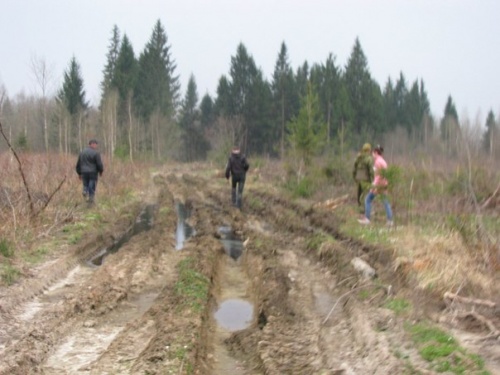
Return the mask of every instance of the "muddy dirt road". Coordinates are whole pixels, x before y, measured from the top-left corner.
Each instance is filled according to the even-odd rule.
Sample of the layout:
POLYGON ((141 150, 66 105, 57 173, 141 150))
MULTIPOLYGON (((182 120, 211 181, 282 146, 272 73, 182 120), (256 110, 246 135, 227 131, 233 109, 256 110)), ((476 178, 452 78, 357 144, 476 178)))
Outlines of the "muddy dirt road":
MULTIPOLYGON (((333 213, 312 210, 291 202, 257 184, 247 183, 243 212, 229 205, 229 188, 223 179, 212 177, 202 171, 165 171, 152 176, 150 189, 140 204, 133 204, 99 233, 88 233, 75 245, 61 250, 58 257, 32 271, 32 277, 1 291, 0 328, 0 374, 242 374, 424 374, 435 373, 420 356, 405 328, 403 321, 394 310, 384 307, 387 300, 407 287, 406 281, 394 276, 390 249, 372 248, 338 233, 333 213), (376 269, 376 276, 357 270, 353 258, 376 269)), ((476 349, 485 353, 491 374, 498 370, 498 352, 486 341, 476 349)))

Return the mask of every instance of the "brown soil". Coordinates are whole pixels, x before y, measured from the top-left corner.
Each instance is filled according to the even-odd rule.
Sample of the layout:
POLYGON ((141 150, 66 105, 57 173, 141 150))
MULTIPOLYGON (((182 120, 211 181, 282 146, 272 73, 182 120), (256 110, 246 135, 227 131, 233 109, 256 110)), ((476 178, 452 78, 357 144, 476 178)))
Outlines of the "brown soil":
MULTIPOLYGON (((392 250, 368 245, 340 233, 334 212, 311 208, 279 196, 263 184, 247 182, 243 211, 231 207, 229 187, 224 179, 207 177, 206 170, 183 172, 167 170, 153 177, 150 189, 143 202, 129 206, 115 222, 96 233, 89 233, 77 245, 58 251, 57 257, 32 270, 29 277, 8 288, 0 289, 0 374, 278 374, 434 374, 427 362, 421 358, 405 327, 405 322, 431 320, 452 331, 464 346, 483 356, 490 373, 500 373, 500 352, 497 337, 483 338, 491 332, 487 325, 471 316, 452 316, 440 297, 412 291, 411 282, 400 269, 395 270, 392 250), (253 306, 252 318, 243 329, 231 330, 216 320, 215 313, 221 304, 230 299, 246 301, 253 306), (103 249, 109 248, 130 228, 145 207, 154 207, 152 227, 133 236, 116 251, 106 256, 101 265, 90 265, 88 261, 103 249), (191 212, 187 222, 195 231, 177 251, 176 227, 179 219, 176 208, 180 203, 191 212), (189 264, 195 279, 209 286, 206 292, 185 288, 180 275, 180 264, 189 264), (233 260, 224 246, 224 230, 233 232, 244 244, 242 256, 233 260), (409 315, 398 314, 384 306, 394 295, 412 301, 414 307, 409 315), (350 263, 357 256, 375 269, 377 277, 365 279, 350 263), (186 303, 191 293, 201 293, 202 305, 186 303), (333 239, 316 246, 312 243, 323 236, 333 239)), ((498 311, 484 311, 480 314, 499 328, 500 318, 498 311)))

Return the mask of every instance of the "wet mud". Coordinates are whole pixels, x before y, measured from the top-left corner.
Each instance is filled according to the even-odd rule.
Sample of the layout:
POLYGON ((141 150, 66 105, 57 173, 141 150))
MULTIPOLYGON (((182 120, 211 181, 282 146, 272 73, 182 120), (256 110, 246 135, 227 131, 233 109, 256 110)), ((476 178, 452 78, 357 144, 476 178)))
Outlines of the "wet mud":
MULTIPOLYGON (((371 247, 340 234, 335 216, 290 201, 248 182, 242 211, 231 206, 227 184, 215 177, 202 177, 201 171, 165 171, 152 179, 148 200, 130 207, 104 233, 88 235, 59 258, 40 267, 31 279, 1 291, 0 330, 0 374, 225 374, 246 375, 281 374, 391 374, 432 373, 413 347, 400 318, 383 304, 394 294, 411 288, 411 281, 394 274, 391 252, 387 249, 371 247), (350 263, 356 256, 376 269, 377 279, 365 279, 350 263), (331 238, 316 246, 312 244, 319 238, 331 238), (411 361, 414 372, 408 372, 408 357, 411 361)), ((493 350, 488 363, 494 368, 498 353, 493 350)), ((470 335, 482 335, 485 328, 477 327, 470 335)), ((417 310, 414 320, 423 318, 417 310)))

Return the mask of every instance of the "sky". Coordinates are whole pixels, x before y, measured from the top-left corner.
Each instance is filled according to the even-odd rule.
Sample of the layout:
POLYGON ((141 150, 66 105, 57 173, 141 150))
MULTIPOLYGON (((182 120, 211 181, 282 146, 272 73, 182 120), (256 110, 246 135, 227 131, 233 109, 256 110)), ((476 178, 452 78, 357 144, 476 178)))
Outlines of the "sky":
POLYGON ((170 0, 2 0, 0 7, 0 87, 4 87, 12 99, 19 93, 40 95, 40 88, 33 74, 32 61, 45 61, 51 76, 49 88, 53 94, 61 87, 64 73, 74 55, 80 66, 87 98, 94 105, 98 105, 100 94, 99 86, 114 25, 129 37, 137 58, 150 38, 155 24, 159 19, 166 30, 171 57, 176 62, 183 96, 190 76, 194 75, 200 99, 207 93, 214 97, 220 77, 229 74, 231 57, 235 56, 238 44, 242 43, 270 82, 282 41, 287 45, 290 66, 295 70, 306 61, 311 65, 324 63, 331 52, 338 67, 345 67, 357 37, 366 56, 370 73, 383 89, 390 77, 394 83, 403 72, 409 88, 415 80, 423 80, 430 101, 431 111, 437 117, 442 117, 447 99, 451 95, 459 116, 483 122, 491 109, 500 119, 500 50, 498 40, 500 36, 500 1, 496 0, 170 0))

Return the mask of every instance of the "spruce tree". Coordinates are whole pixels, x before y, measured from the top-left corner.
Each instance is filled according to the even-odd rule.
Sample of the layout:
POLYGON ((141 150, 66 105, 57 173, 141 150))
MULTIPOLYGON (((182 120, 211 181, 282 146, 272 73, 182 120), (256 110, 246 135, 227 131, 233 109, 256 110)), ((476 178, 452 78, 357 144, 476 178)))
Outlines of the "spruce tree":
POLYGON ((348 94, 353 117, 351 121, 354 127, 354 132, 361 134, 367 131, 372 135, 385 130, 385 126, 382 122, 383 118, 383 99, 379 85, 372 79, 368 67, 368 63, 358 38, 356 38, 355 43, 347 63, 343 77, 348 94))
POLYGON ((209 144, 204 135, 200 120, 200 112, 197 106, 198 104, 198 97, 197 88, 194 76, 191 74, 188 84, 187 90, 184 98, 181 104, 179 125, 181 129, 181 137, 183 144, 182 160, 189 162, 205 158, 209 148, 209 144))
POLYGON ((88 109, 89 105, 85 98, 85 93, 83 85, 83 80, 80 71, 80 66, 73 55, 68 68, 64 73, 63 85, 58 92, 57 97, 58 102, 63 106, 69 115, 70 119, 70 126, 67 130, 67 134, 69 138, 65 148, 66 150, 75 152, 82 148, 84 143, 83 140, 82 128, 84 117, 84 112, 88 109))
POLYGON ((457 138, 460 132, 460 128, 457 111, 454 103, 450 95, 445 106, 444 115, 441 121, 440 128, 441 133, 441 137, 444 142, 447 155, 456 155, 457 149, 457 138))
POLYGON ((325 141, 326 131, 326 126, 323 121, 320 109, 318 96, 314 89, 313 85, 309 82, 308 86, 307 95, 303 98, 301 108, 298 115, 288 123, 289 133, 288 140, 292 154, 298 157, 300 165, 309 166, 312 160, 312 157, 320 152, 325 141))
POLYGON ((236 56, 231 56, 230 79, 224 76, 220 78, 217 90, 218 97, 216 103, 216 110, 219 115, 231 121, 236 125, 241 124, 242 139, 233 140, 245 148, 245 153, 271 151, 273 140, 273 135, 271 123, 271 109, 272 99, 270 86, 268 82, 264 80, 262 72, 256 65, 253 58, 247 51, 246 47, 241 42, 237 48, 236 56))
POLYGON ((495 119, 494 112, 490 110, 487 117, 485 125, 486 126, 486 130, 483 136, 483 147, 486 152, 490 155, 494 155, 495 147, 495 140, 498 134, 498 125, 495 119))
POLYGON ((102 101, 106 97, 109 92, 111 88, 112 83, 114 79, 116 63, 117 61, 120 49, 120 33, 118 28, 115 24, 112 30, 112 35, 110 39, 110 43, 108 48, 108 52, 106 56, 107 61, 103 71, 103 79, 101 83, 101 87, 102 101))
POLYGON ((339 115, 336 106, 338 100, 340 89, 340 76, 338 67, 335 66, 335 59, 331 53, 330 53, 324 64, 314 66, 311 70, 311 80, 316 88, 319 96, 320 107, 323 114, 323 118, 327 128, 327 143, 330 144, 330 139, 335 133, 339 126, 339 115))
POLYGON ((138 76, 135 94, 136 104, 139 114, 146 122, 156 109, 161 114, 170 118, 175 116, 179 100, 180 90, 179 77, 175 75, 176 64, 172 58, 167 36, 164 28, 159 19, 153 29, 152 34, 144 50, 139 57, 139 67, 138 76))
POLYGON ((280 156, 283 157, 285 148, 285 134, 286 124, 295 114, 294 110, 298 101, 298 97, 295 88, 294 75, 293 70, 290 65, 286 44, 283 42, 276 62, 271 85, 273 97, 273 105, 274 117, 278 125, 276 128, 280 142, 280 156))
POLYGON ((126 152, 131 156, 132 148, 132 144, 133 112, 133 94, 136 84, 138 69, 138 64, 131 43, 125 33, 122 40, 119 54, 115 66, 115 70, 111 86, 112 88, 117 90, 118 94, 118 128, 117 141, 118 150, 124 157, 126 152))
POLYGON ((211 97, 208 93, 203 96, 200 104, 200 108, 201 114, 200 120, 203 128, 210 128, 214 124, 215 118, 215 103, 211 97))

